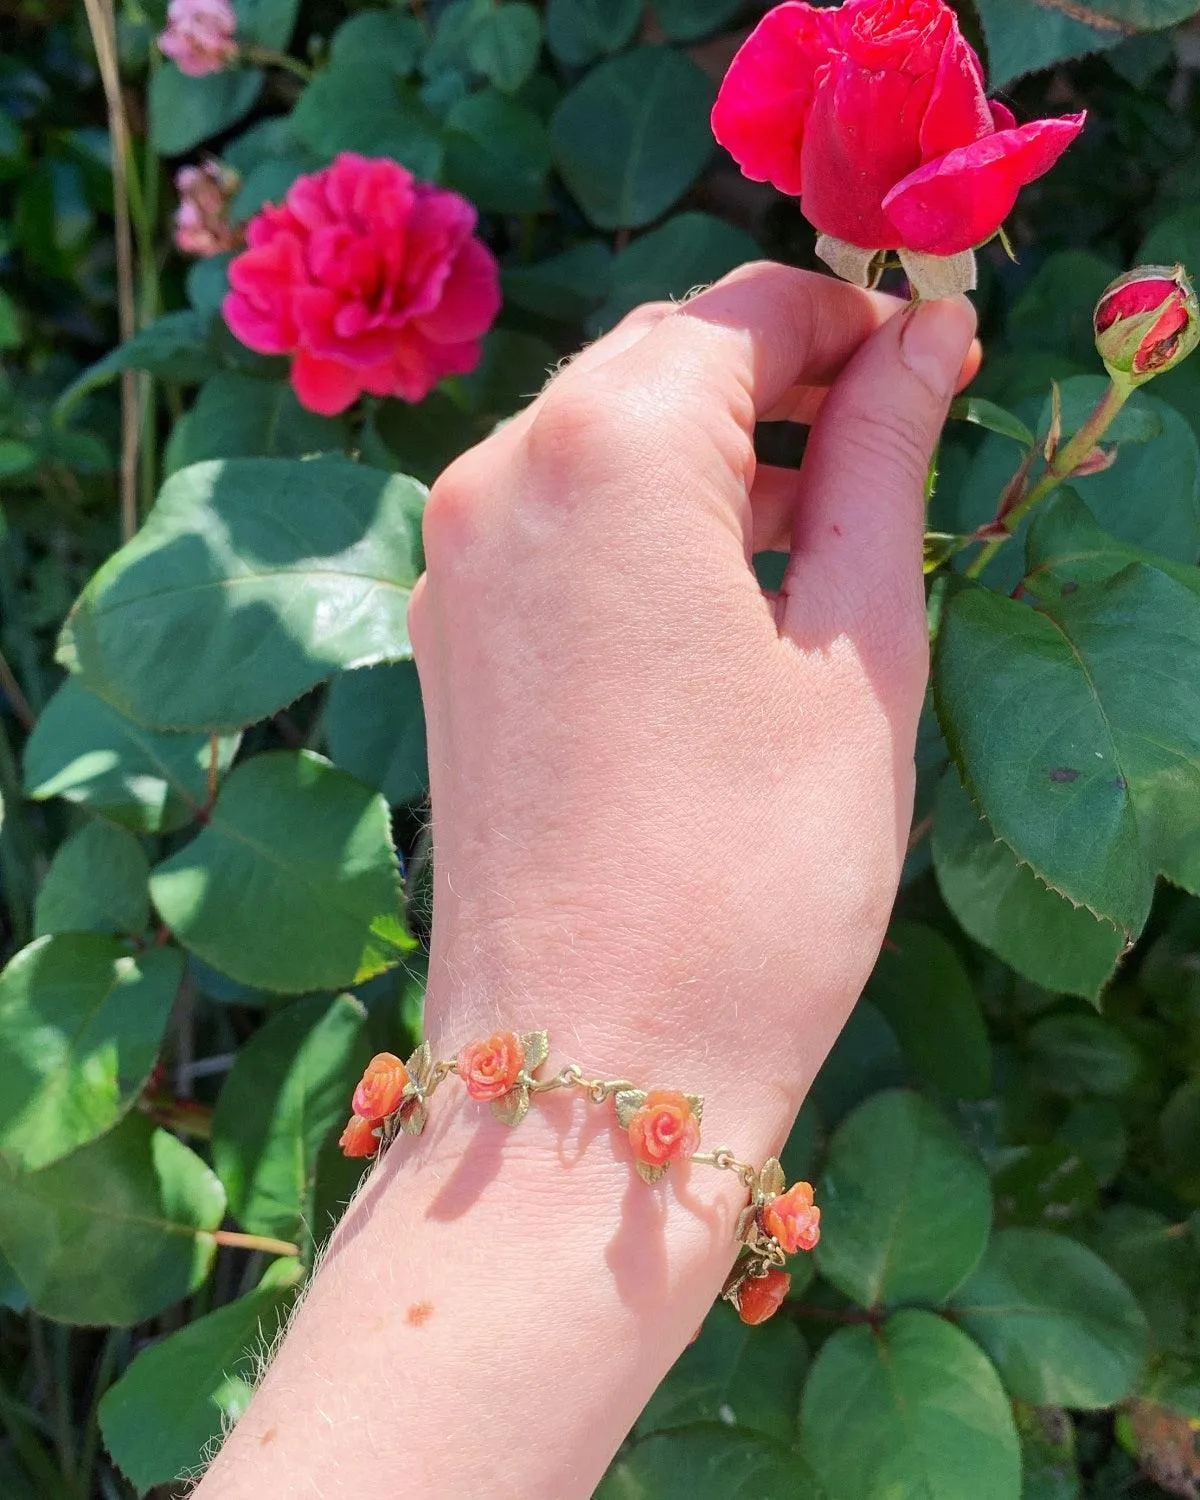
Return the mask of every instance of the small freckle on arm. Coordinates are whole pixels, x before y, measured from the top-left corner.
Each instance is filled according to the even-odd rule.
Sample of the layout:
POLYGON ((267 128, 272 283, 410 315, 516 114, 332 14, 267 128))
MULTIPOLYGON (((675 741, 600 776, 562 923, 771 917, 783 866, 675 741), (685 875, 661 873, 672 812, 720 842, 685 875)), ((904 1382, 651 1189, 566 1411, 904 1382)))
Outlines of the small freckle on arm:
POLYGON ((415 1327, 420 1327, 428 1321, 433 1312, 433 1305, 427 1301, 421 1301, 410 1305, 405 1316, 406 1323, 415 1327))
POLYGON ((260 1446, 266 1446, 273 1442, 277 1435, 277 1429, 273 1426, 265 1430, 260 1436, 258 1440, 260 1446))

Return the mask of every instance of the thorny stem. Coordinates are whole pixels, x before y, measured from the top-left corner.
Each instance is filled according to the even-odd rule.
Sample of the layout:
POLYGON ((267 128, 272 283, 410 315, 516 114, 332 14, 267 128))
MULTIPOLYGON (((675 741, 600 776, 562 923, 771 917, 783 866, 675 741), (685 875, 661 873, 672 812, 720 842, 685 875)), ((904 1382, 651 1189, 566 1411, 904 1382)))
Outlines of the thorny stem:
POLYGON ((1010 536, 988 543, 965 571, 968 578, 979 578, 1021 523, 1042 501, 1074 474, 1096 447, 1132 394, 1132 388, 1119 386, 1113 383, 1081 429, 1053 456, 1040 480, 1016 503, 1005 517, 1003 525, 1010 536))

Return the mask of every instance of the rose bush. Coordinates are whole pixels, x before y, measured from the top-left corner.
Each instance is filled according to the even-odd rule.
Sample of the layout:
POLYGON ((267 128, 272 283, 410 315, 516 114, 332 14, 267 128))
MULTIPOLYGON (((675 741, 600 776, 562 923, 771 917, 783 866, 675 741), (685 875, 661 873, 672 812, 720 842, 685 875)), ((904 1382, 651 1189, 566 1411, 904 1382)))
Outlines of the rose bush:
MULTIPOLYGON (((1198 1395, 1200 716, 1191 665, 1200 644, 1200 360, 1188 360, 1194 305, 1174 266, 1200 270, 1197 0, 854 1, 843 7, 740 3, 430 0, 417 7, 266 0, 117 7, 118 93, 105 95, 83 9, 18 2, 0 73, 0 918, 0 1495, 167 1496, 246 1400, 259 1344, 273 1335, 383 1131, 417 1124, 434 1065, 419 1043, 430 868, 423 717, 406 628, 426 486, 463 449, 517 411, 557 362, 641 301, 684 294, 758 254, 814 267, 817 229, 858 253, 840 268, 903 287, 897 255, 952 262, 1004 226, 977 254, 985 369, 953 414, 930 486, 927 562, 935 679, 920 743, 918 809, 895 919, 868 988, 782 1154, 786 1181, 813 1180, 822 1217, 797 1188, 760 1207, 763 1231, 814 1253, 737 1291, 757 1329, 718 1307, 631 1432, 599 1497, 751 1494, 762 1500, 882 1500, 897 1493, 1030 1500, 1185 1494, 1198 1395), (1154 379, 1116 403, 1100 355, 1119 376, 1154 379), (124 192, 109 167, 125 127, 124 192)), ((458 1070, 503 1120, 519 1121, 538 1037, 481 1041, 458 1070)), ((686 1099, 629 1101, 629 1162, 676 1175, 698 1125, 686 1099)), ((766 423, 762 458, 795 465, 803 437, 766 423)))

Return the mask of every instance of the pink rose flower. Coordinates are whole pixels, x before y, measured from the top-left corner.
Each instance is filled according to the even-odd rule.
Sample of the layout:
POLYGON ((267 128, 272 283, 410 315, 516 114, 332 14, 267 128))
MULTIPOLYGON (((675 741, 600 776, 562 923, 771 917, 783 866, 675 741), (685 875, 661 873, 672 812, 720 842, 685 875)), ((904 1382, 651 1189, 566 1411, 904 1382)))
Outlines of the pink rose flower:
POLYGON ((405 1064, 393 1054, 385 1052, 375 1055, 370 1061, 352 1097, 352 1107, 354 1114, 376 1124, 390 1116, 401 1104, 410 1079, 405 1064))
POLYGON ((301 404, 327 416, 342 412, 363 392, 415 402, 422 400, 442 378, 474 370, 481 353, 480 341, 500 308, 499 274, 494 256, 475 235, 476 209, 459 195, 419 181, 395 162, 343 153, 327 168, 294 181, 282 206, 267 205, 247 225, 248 249, 231 263, 223 316, 237 339, 260 354, 292 354, 291 382, 301 404))
POLYGON ((184 254, 207 257, 235 249, 241 241, 241 229, 228 222, 229 203, 241 184, 237 172, 210 160, 200 165, 181 168, 175 175, 175 186, 179 195, 179 202, 174 218, 174 244, 184 254))
POLYGON ((789 0, 769 12, 733 59, 711 116, 714 133, 752 180, 772 182, 780 191, 800 197, 803 215, 824 234, 865 250, 907 250, 939 256, 953 256, 991 239, 1014 207, 1020 188, 1046 173, 1084 127, 1085 114, 1017 126, 1011 111, 986 99, 981 65, 944 0, 850 0, 833 10, 789 0))
POLYGON ((220 71, 237 55, 235 14, 230 0, 170 0, 167 13, 169 23, 158 38, 158 46, 165 56, 176 63, 182 73, 195 78, 220 71))

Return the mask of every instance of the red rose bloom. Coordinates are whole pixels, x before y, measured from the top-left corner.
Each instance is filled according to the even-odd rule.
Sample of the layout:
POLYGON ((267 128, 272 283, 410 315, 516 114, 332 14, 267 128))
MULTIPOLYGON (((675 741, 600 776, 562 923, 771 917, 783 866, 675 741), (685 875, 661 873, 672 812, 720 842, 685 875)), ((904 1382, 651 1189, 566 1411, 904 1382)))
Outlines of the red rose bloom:
POLYGON ((699 1124, 685 1095, 675 1090, 651 1090, 630 1120, 628 1134, 636 1159, 650 1167, 664 1166, 673 1160, 689 1158, 698 1150, 700 1136, 699 1124))
POLYGON ((374 1155, 380 1146, 380 1139, 374 1135, 374 1127, 370 1121, 361 1117, 357 1114, 353 1114, 339 1139, 339 1145, 344 1155, 349 1158, 364 1157, 374 1155))
POLYGON ((518 1038, 513 1032, 504 1031, 495 1034, 487 1040, 468 1044, 458 1055, 456 1067, 470 1097, 481 1102, 491 1102, 500 1099, 514 1087, 524 1065, 524 1051, 518 1038))
POLYGON ((711 116, 714 133, 752 180, 767 181, 801 200, 802 213, 824 234, 867 250, 904 249, 943 257, 958 254, 991 239, 1012 209, 1021 187, 1046 173, 1083 127, 1085 114, 1017 126, 1011 112, 985 97, 981 65, 944 0, 850 0, 834 11, 791 0, 768 13, 734 58, 711 116))
POLYGON ((353 1094, 352 1107, 355 1115, 375 1124, 385 1119, 397 1109, 402 1101, 405 1089, 409 1082, 409 1075, 404 1063, 394 1055, 386 1052, 375 1055, 371 1060, 353 1094))
POLYGON ((788 1254, 813 1250, 820 1239, 820 1210, 815 1206, 813 1188, 808 1182, 801 1182, 794 1185, 790 1190, 771 1201, 763 1211, 762 1219, 765 1230, 777 1241, 784 1252, 788 1254))
POLYGON ((364 391, 417 403, 445 376, 470 372, 480 360, 480 341, 500 307, 498 267, 490 251, 475 235, 476 211, 456 194, 422 182, 393 161, 342 153, 329 167, 294 181, 282 206, 267 205, 247 225, 248 249, 231 263, 223 316, 238 340, 261 354, 292 354, 291 381, 299 401, 308 409, 330 415, 343 411, 364 391))
POLYGON ((788 1293, 792 1279, 788 1273, 777 1270, 771 1270, 761 1277, 749 1277, 741 1284, 736 1294, 736 1304, 741 1320, 748 1325, 758 1325, 767 1321, 779 1310, 788 1293))

